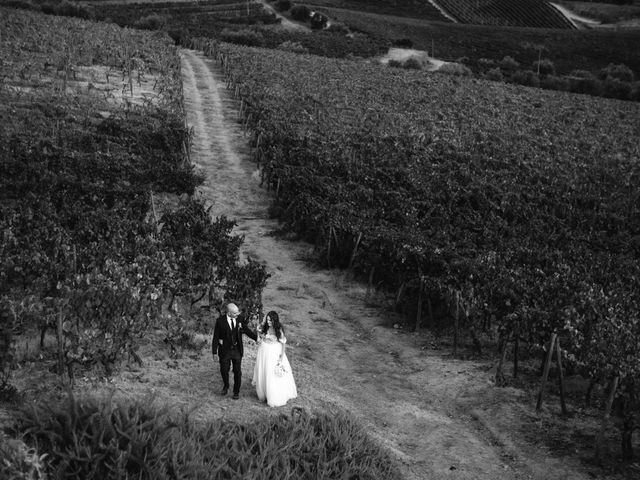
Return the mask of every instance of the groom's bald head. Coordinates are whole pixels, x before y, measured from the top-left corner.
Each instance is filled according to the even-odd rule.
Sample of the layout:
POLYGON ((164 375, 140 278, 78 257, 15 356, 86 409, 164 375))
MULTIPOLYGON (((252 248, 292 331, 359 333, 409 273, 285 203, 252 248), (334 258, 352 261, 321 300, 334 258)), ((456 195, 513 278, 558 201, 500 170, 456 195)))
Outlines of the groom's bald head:
POLYGON ((234 303, 231 303, 227 304, 227 314, 230 316, 238 316, 240 312, 239 308, 234 303))

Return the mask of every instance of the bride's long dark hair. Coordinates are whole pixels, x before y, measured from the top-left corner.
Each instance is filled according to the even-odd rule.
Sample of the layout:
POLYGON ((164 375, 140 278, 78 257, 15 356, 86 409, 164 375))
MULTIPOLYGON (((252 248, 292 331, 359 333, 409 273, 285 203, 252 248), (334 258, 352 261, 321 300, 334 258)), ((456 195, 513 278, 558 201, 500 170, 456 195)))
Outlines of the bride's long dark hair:
POLYGON ((273 311, 269 311, 266 316, 262 329, 262 334, 266 334, 268 332, 269 326, 267 322, 269 318, 272 320, 272 325, 275 331, 277 337, 279 340, 283 332, 283 328, 280 322, 277 312, 273 311))

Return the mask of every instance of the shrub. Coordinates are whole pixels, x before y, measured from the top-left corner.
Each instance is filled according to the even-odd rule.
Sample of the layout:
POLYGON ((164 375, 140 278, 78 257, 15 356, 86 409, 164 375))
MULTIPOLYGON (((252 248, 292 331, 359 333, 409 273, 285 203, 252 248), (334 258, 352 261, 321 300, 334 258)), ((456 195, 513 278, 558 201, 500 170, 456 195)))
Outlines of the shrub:
POLYGON ((556 71, 554 63, 548 59, 544 59, 542 60, 533 62, 533 70, 537 72, 540 76, 555 75, 556 71))
POLYGON ((477 62, 478 66, 483 70, 487 70, 495 67, 496 63, 494 60, 485 58, 479 58, 477 62))
POLYGON ((569 82, 569 88, 570 92, 588 94, 596 96, 601 96, 603 89, 603 85, 592 73, 584 70, 575 70, 567 77, 566 77, 569 82))
POLYGON ((175 44, 180 46, 184 46, 188 45, 190 38, 190 34, 187 29, 181 28, 183 29, 170 29, 167 33, 171 39, 175 42, 175 44))
POLYGON ((499 63, 499 67, 504 71, 513 72, 517 70, 519 68, 520 64, 513 58, 509 56, 505 56, 499 63))
POLYGON ((298 21, 305 22, 309 20, 311 16, 311 10, 305 5, 296 5, 291 8, 290 14, 292 18, 298 21))
POLYGON ((28 0, 8 0, 3 2, 2 1, 2 6, 15 8, 27 10, 41 10, 41 6, 34 4, 28 0))
POLYGON ((282 12, 286 11, 292 8, 293 4, 290 0, 277 0, 274 5, 274 7, 277 11, 282 12))
POLYGON ((548 75, 541 79, 540 84, 541 87, 550 90, 567 91, 570 89, 570 85, 569 80, 563 77, 559 77, 554 75, 548 75))
POLYGON ((391 59, 390 61, 389 59, 388 66, 390 67, 399 68, 403 67, 403 63, 401 61, 393 59, 391 59))
POLYGON ((55 5, 51 3, 42 3, 40 7, 42 13, 49 15, 56 15, 56 5, 55 5))
POLYGON ((344 35, 351 33, 350 30, 348 26, 341 22, 331 22, 327 28, 326 29, 327 33, 328 32, 344 35))
POLYGON ((290 414, 270 415, 242 424, 223 419, 204 423, 192 420, 188 414, 178 414, 148 401, 129 402, 110 398, 98 399, 89 397, 80 400, 71 398, 58 404, 44 402, 24 409, 18 424, 27 442, 38 445, 40 452, 48 454, 47 461, 58 478, 75 478, 109 480, 132 478, 144 480, 166 480, 176 478, 246 478, 248 471, 261 472, 260 478, 381 478, 393 480, 402 478, 395 460, 369 437, 365 430, 347 414, 338 412, 312 414, 301 408, 293 408, 290 414))
POLYGON ((0 394, 9 388, 9 381, 14 362, 13 321, 13 317, 8 299, 4 298, 0 298, 0 394))
POLYGON ((403 68, 408 69, 414 69, 419 70, 423 68, 423 65, 421 61, 416 57, 410 57, 402 64, 403 68))
POLYGON ((511 76, 511 81, 518 84, 528 86, 534 87, 538 87, 540 83, 539 79, 536 73, 531 70, 519 70, 511 76))
POLYGON ((286 51, 294 53, 301 53, 299 54, 309 53, 309 50, 305 47, 299 42, 295 42, 288 40, 278 45, 277 49, 281 50, 286 51))
POLYGON ((401 39, 399 39, 393 42, 393 45, 402 48, 413 48, 414 44, 412 40, 405 38, 401 39))
POLYGON ((45 467, 42 456, 39 456, 36 450, 28 447, 21 440, 8 437, 0 430, 0 464, 0 478, 9 480, 18 479, 33 480, 45 478, 45 467))
POLYGON ((438 70, 438 72, 451 75, 460 76, 471 76, 472 72, 469 68, 464 65, 457 63, 444 63, 438 70))
POLYGON ((329 20, 327 16, 319 12, 314 12, 310 18, 310 24, 312 29, 317 30, 321 30, 326 27, 329 20))
POLYGON ((470 61, 469 57, 463 56, 458 58, 455 61, 455 63, 464 64, 468 64, 470 61))
POLYGON ((489 80, 496 81, 504 81, 504 77, 501 70, 497 67, 490 70, 485 74, 485 78, 489 80))
POLYGON ((607 77, 603 85, 603 95, 607 97, 620 99, 623 100, 627 100, 631 98, 632 92, 632 85, 630 82, 622 81, 614 77, 607 77))
POLYGON ((140 18, 135 24, 137 28, 148 30, 158 30, 162 28, 165 23, 165 19, 160 15, 156 13, 140 18))
POLYGON ((223 41, 236 44, 248 46, 262 46, 266 43, 264 37, 258 32, 246 29, 237 30, 223 29, 220 35, 220 39, 223 41))
POLYGON ((631 100, 636 101, 640 101, 640 81, 636 81, 633 85, 631 94, 630 99, 631 100))
POLYGON ((599 73, 599 77, 601 80, 605 80, 609 78, 616 79, 625 82, 633 82, 635 78, 633 72, 630 68, 623 64, 610 64, 605 68, 601 69, 599 73))
POLYGON ((85 19, 89 19, 93 18, 92 12, 86 7, 64 0, 55 7, 55 15, 74 17, 85 19))

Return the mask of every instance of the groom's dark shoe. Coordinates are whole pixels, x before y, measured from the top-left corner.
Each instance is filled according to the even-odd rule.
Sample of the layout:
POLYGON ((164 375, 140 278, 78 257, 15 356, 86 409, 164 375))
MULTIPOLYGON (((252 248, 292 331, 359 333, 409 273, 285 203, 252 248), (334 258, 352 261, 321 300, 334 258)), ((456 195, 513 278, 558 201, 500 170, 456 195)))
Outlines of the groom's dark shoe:
POLYGON ((224 387, 221 392, 222 397, 223 396, 227 395, 228 391, 228 387, 224 387))
POLYGON ((234 391, 232 399, 233 398, 235 400, 239 399, 239 393, 235 392, 234 391))

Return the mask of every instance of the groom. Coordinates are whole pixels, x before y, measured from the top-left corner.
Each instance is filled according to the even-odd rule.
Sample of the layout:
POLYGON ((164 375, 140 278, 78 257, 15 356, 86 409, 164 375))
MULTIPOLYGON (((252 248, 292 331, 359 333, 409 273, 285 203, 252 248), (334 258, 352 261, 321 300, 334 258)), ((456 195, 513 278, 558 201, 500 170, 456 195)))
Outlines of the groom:
POLYGON ((235 304, 229 303, 226 308, 226 314, 219 317, 216 322, 212 343, 212 350, 213 356, 219 355, 220 371, 223 382, 223 386, 222 395, 227 395, 229 387, 229 372, 231 364, 233 364, 234 381, 233 390, 233 399, 238 399, 241 383, 241 364, 243 353, 242 333, 243 333, 255 341, 257 341, 256 333, 251 330, 246 326, 243 318, 239 316, 241 312, 235 304))

